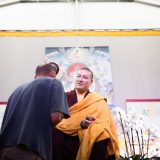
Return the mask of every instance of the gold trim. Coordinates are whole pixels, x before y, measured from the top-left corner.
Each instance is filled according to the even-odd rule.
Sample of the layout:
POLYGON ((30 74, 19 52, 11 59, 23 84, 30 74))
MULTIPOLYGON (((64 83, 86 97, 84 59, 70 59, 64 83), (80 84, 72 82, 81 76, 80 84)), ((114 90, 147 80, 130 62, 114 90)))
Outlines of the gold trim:
POLYGON ((44 37, 61 36, 160 36, 160 30, 130 30, 128 31, 0 31, 0 36, 6 36, 13 37, 11 36, 22 37, 44 37))

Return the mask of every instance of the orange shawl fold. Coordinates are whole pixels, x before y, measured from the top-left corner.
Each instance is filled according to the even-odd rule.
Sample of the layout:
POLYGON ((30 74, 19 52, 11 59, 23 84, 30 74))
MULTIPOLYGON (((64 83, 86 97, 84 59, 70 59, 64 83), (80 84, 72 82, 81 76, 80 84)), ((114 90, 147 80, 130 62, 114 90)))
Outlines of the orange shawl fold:
POLYGON ((93 92, 93 93, 88 94, 84 99, 70 107, 69 109, 70 113, 70 118, 66 119, 63 119, 56 127, 63 132, 72 136, 78 135, 79 136, 80 144, 79 150, 77 155, 76 160, 88 160, 94 143, 105 139, 109 139, 109 143, 107 146, 107 154, 110 155, 115 154, 116 158, 120 157, 119 156, 119 149, 117 131, 112 117, 110 112, 105 98, 98 94, 93 92), (85 119, 86 116, 92 116, 96 118, 95 122, 90 125, 87 129, 81 129, 80 125, 81 121, 85 119))

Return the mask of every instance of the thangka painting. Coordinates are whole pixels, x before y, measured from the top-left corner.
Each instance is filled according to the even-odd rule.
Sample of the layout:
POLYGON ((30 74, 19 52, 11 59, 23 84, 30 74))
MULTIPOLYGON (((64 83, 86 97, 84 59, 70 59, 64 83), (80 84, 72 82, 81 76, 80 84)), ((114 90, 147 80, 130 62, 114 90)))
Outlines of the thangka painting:
POLYGON ((104 96, 107 97, 108 103, 111 107, 113 104, 113 90, 112 83, 111 64, 110 60, 109 47, 107 46, 97 46, 93 47, 47 47, 45 50, 45 60, 46 62, 50 62, 54 61, 55 62, 60 66, 60 70, 57 77, 61 80, 64 86, 66 92, 67 91, 74 89, 74 81, 78 70, 82 67, 87 67, 93 71, 94 77, 93 82, 90 88, 90 91, 94 91, 99 93, 104 96))

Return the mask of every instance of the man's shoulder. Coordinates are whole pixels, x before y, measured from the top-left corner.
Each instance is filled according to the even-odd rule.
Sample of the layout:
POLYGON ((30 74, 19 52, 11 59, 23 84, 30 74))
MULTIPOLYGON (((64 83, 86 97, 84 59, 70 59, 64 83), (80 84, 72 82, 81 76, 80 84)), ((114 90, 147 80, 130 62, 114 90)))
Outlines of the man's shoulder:
POLYGON ((51 86, 50 85, 59 83, 58 80, 48 77, 40 77, 35 79, 29 83, 29 86, 33 86, 31 87, 36 86, 40 86, 38 85, 42 86, 40 85, 45 86, 43 85, 47 86, 51 86))
POLYGON ((16 93, 21 91, 28 86, 30 82, 26 83, 24 83, 20 85, 15 89, 13 93, 16 93))
POLYGON ((38 77, 40 78, 35 78, 37 79, 33 80, 34 83, 34 81, 38 81, 42 82, 46 81, 50 82, 48 81, 55 83, 61 83, 61 81, 57 79, 54 79, 50 77, 38 77))
POLYGON ((49 78, 39 78, 32 80, 28 82, 24 83, 20 85, 14 90, 12 94, 15 94, 13 95, 18 94, 19 94, 23 92, 32 88, 33 89, 37 86, 46 85, 44 86, 49 86, 49 84, 53 82, 53 79, 49 78))

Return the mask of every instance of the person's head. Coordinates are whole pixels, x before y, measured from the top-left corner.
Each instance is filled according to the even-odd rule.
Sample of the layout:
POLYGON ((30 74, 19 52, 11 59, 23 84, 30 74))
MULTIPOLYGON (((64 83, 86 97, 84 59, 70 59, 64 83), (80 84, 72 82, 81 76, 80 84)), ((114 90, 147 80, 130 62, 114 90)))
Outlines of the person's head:
POLYGON ((56 67, 56 76, 59 72, 59 67, 57 63, 53 62, 50 62, 48 63, 56 67))
POLYGON ((49 77, 56 78, 56 74, 57 75, 59 71, 59 67, 56 63, 52 62, 49 62, 49 63, 38 65, 36 68, 35 74, 35 78, 42 76, 45 77, 49 77))
POLYGON ((93 81, 93 73, 90 69, 86 68, 82 68, 78 71, 75 83, 75 90, 80 93, 82 93, 86 92, 89 88, 93 81))

